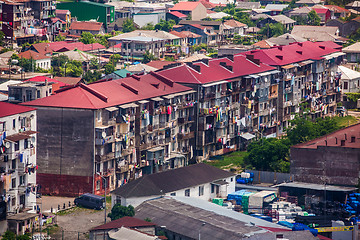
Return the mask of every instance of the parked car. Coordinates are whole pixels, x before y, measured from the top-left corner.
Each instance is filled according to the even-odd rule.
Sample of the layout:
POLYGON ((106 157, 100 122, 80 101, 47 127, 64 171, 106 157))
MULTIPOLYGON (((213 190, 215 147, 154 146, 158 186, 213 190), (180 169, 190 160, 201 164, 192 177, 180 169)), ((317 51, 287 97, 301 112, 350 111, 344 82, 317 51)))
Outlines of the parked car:
POLYGON ((86 193, 82 195, 74 200, 75 205, 77 206, 81 206, 87 208, 95 209, 99 210, 104 208, 105 206, 105 197, 100 196, 88 193, 86 193))

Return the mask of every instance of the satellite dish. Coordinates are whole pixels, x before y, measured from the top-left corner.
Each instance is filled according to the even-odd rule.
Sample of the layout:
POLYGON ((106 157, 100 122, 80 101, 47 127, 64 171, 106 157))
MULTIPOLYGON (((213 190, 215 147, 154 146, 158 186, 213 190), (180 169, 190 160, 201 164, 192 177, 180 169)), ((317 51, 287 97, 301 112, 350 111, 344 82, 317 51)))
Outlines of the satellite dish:
POLYGON ((6 142, 5 145, 6 148, 10 148, 11 145, 10 142, 6 142))
POLYGON ((32 139, 30 139, 32 143, 35 143, 35 139, 36 140, 34 136, 32 137, 30 138, 32 139))
POLYGON ((105 138, 106 136, 106 132, 102 132, 102 138, 105 138))

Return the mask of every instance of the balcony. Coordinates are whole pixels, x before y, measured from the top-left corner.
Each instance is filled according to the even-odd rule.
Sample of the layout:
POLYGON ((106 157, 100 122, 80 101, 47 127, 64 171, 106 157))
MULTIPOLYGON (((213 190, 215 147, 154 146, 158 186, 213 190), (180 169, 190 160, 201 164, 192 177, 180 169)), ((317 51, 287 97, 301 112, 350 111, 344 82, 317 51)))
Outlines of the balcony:
POLYGON ((149 143, 142 143, 140 146, 140 150, 143 151, 141 150, 145 150, 151 146, 151 144, 149 143))
POLYGON ((102 155, 95 155, 95 158, 96 162, 108 161, 114 159, 115 157, 115 153, 113 152, 110 153, 102 155))

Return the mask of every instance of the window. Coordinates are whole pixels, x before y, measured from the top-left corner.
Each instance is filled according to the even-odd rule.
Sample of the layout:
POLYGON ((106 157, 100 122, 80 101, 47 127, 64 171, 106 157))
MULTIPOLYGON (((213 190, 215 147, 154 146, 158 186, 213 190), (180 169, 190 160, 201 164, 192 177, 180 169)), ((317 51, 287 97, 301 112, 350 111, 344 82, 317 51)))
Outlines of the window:
POLYGON ((6 122, 2 122, 1 124, 0 122, 0 131, 5 131, 6 129, 6 122))
POLYGON ((176 193, 174 192, 169 194, 171 195, 169 196, 176 196, 176 193))
POLYGON ((13 159, 12 162, 12 169, 15 170, 16 168, 16 159, 13 159))
POLYGON ((16 121, 17 120, 13 119, 13 128, 16 128, 16 121))
POLYGON ((211 193, 214 193, 215 191, 215 185, 211 184, 211 193))
POLYGON ((233 182, 233 178, 231 178, 230 181, 233 182))
POLYGON ((25 139, 24 142, 24 149, 27 149, 29 145, 29 143, 28 139, 25 139))
POLYGON ((100 190, 100 180, 97 180, 96 183, 96 190, 100 190))
POLYGON ((37 98, 40 98, 40 90, 37 90, 37 98))
POLYGON ((344 82, 344 89, 347 90, 348 88, 348 82, 344 82))
POLYGON ((101 121, 101 110, 98 110, 97 113, 97 121, 101 121))
POLYGON ((19 150, 19 141, 18 141, 14 143, 14 150, 17 151, 19 150))
POLYGON ((205 195, 204 194, 204 186, 199 186, 199 196, 205 195))
POLYGON ((11 181, 12 188, 16 188, 16 178, 13 178, 11 181))
POLYGON ((190 197, 190 189, 186 189, 185 192, 185 196, 190 197))
POLYGON ((24 185, 25 183, 25 177, 26 175, 22 176, 20 176, 19 181, 19 185, 24 185))

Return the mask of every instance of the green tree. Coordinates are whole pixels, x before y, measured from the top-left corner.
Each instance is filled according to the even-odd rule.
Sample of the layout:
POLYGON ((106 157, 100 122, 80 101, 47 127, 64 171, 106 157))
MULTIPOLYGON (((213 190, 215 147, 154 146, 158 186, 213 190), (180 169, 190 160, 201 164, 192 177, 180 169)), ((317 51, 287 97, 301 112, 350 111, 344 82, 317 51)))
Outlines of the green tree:
POLYGON ((135 26, 134 21, 132 19, 128 18, 123 22, 122 28, 123 26, 123 31, 124 33, 129 32, 131 32, 135 30, 136 29, 135 26))
POLYGON ((115 70, 115 68, 113 64, 109 62, 110 63, 108 63, 104 66, 105 72, 106 75, 114 72, 115 70))
POLYGON ((69 62, 63 68, 59 68, 63 71, 60 72, 66 72, 66 76, 76 77, 80 77, 83 73, 82 64, 80 61, 75 61, 73 60, 69 62))
POLYGON ((316 26, 320 26, 321 19, 320 18, 317 13, 313 10, 309 12, 307 16, 308 18, 308 24, 311 25, 316 26))
POLYGON ((2 240, 16 240, 16 234, 11 231, 7 230, 9 231, 6 231, 2 237, 2 240))
POLYGON ((83 76, 82 79, 88 83, 91 83, 96 81, 100 79, 101 77, 101 72, 99 71, 93 70, 95 71, 89 70, 91 71, 87 71, 83 76))
POLYGON ((89 64, 91 69, 97 69, 99 65, 99 62, 97 58, 95 57, 91 59, 90 60, 90 64, 89 64))
POLYGON ((148 50, 146 50, 146 51, 143 55, 143 61, 141 62, 146 63, 147 63, 151 61, 156 59, 154 55, 148 50))
POLYGON ((259 140, 254 142, 249 145, 247 150, 249 154, 244 158, 245 163, 259 170, 272 171, 288 172, 290 164, 288 160, 289 154, 290 145, 290 141, 286 138, 282 139, 272 138, 263 138, 259 140))
POLYGON ((274 23, 276 24, 270 23, 271 24, 266 24, 258 33, 264 36, 271 37, 276 37, 281 35, 284 34, 284 28, 282 24, 280 23, 274 23))
POLYGON ((121 206, 122 205, 118 203, 116 204, 115 204, 111 211, 112 212, 108 214, 108 217, 110 217, 112 221, 126 216, 130 216, 131 217, 135 215, 135 211, 133 206, 131 205, 127 206, 129 207, 121 206))
POLYGON ((119 54, 114 54, 110 56, 110 61, 115 67, 117 63, 121 60, 122 56, 119 54))
POLYGON ((0 46, 3 46, 5 42, 4 43, 5 39, 5 35, 1 30, 0 32, 0 46))
POLYGON ((171 20, 168 21, 160 20, 160 22, 154 26, 155 30, 160 30, 164 31, 169 32, 171 31, 173 27, 176 23, 175 21, 171 19, 171 20))
POLYGON ((67 38, 66 37, 59 34, 55 37, 55 41, 63 41, 67 38))
POLYGON ((83 32, 81 35, 81 39, 80 37, 79 41, 85 44, 91 44, 96 42, 95 39, 94 35, 92 33, 88 32, 83 32))
POLYGON ((148 23, 144 26, 140 28, 143 30, 154 30, 154 24, 152 23, 148 23))

